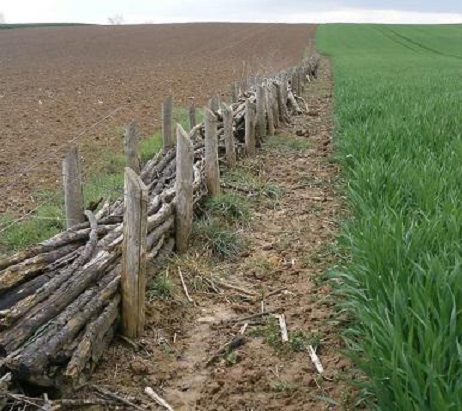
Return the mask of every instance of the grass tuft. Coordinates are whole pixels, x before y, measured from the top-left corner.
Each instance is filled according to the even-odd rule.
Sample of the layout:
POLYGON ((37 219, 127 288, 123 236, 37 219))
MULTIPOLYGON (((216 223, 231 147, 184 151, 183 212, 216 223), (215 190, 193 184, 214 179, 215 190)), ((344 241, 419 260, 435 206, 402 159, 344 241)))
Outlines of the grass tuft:
POLYGON ((165 271, 165 273, 155 275, 150 281, 147 287, 147 291, 148 299, 151 300, 155 298, 168 299, 173 296, 173 290, 174 286, 172 282, 165 271))
POLYGON ((276 149, 282 153, 287 153, 302 152, 306 150, 311 147, 311 143, 309 139, 305 137, 292 136, 280 135, 275 135, 271 136, 268 136, 264 143, 264 147, 270 149, 276 149))
POLYGON ((273 391, 280 393, 284 393, 288 395, 292 395, 294 393, 298 390, 298 386, 295 384, 285 380, 278 380, 277 382, 273 383, 271 387, 273 391))
POLYGON ((247 221, 250 217, 250 212, 248 204, 243 197, 232 193, 224 194, 208 199, 205 204, 205 209, 214 215, 222 217, 227 220, 234 221, 247 221))
POLYGON ((221 221, 215 218, 207 218, 194 222, 193 228, 193 236, 196 241, 211 251, 214 256, 221 258, 234 258, 239 254, 243 246, 242 241, 236 233, 232 231, 221 221))
POLYGON ((272 181, 262 179, 258 174, 258 172, 250 167, 240 167, 229 171, 222 176, 224 182, 232 186, 236 186, 249 192, 254 197, 268 199, 267 203, 271 203, 271 205, 276 206, 278 205, 278 201, 283 195, 283 189, 272 181))

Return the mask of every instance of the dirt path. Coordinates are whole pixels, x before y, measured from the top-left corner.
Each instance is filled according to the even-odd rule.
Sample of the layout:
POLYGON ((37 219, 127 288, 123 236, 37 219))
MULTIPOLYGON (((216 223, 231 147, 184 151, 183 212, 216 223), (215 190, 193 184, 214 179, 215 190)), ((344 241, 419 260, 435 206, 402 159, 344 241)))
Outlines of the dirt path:
MULTIPOLYGON (((137 352, 121 343, 115 343, 92 379, 94 383, 106 385, 125 394, 141 398, 144 386, 151 386, 177 410, 219 411, 232 410, 309 410, 348 409, 353 393, 344 380, 355 377, 349 371, 349 365, 339 352, 342 347, 337 324, 338 315, 333 311, 329 288, 324 277, 327 268, 336 261, 337 220, 341 213, 340 197, 335 188, 339 168, 329 160, 333 147, 330 139, 332 128, 332 79, 328 61, 323 59, 318 80, 306 88, 311 115, 296 118, 292 127, 280 131, 276 137, 270 138, 255 162, 243 164, 240 169, 251 170, 261 180, 283 193, 276 199, 253 200, 252 222, 239 226, 239 235, 246 240, 246 248, 236 261, 214 262, 204 260, 201 249, 179 260, 190 290, 202 288, 196 285, 208 275, 214 275, 243 290, 222 289, 224 293, 199 292, 191 293, 197 307, 188 304, 179 285, 174 293, 169 289, 163 291, 176 296, 160 301, 157 297, 150 307, 149 329, 137 352), (244 322, 236 323, 230 320, 261 312, 262 295, 266 310, 276 310, 285 315, 290 341, 282 344, 277 320, 271 317, 262 317, 250 321, 245 333, 245 344, 234 351, 225 353, 209 366, 205 363, 217 349, 238 334, 244 322), (308 344, 316 345, 325 370, 325 378, 319 377, 305 349, 308 344), (310 137, 295 137, 296 130, 309 130, 310 137)), ((169 275, 176 283, 177 275, 172 265, 169 275)))

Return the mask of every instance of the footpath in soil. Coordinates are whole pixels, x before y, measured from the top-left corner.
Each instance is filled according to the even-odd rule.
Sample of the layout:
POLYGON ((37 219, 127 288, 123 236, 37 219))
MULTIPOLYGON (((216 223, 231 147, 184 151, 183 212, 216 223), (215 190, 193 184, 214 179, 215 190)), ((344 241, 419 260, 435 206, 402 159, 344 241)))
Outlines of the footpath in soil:
POLYGON ((282 193, 279 198, 253 202, 252 220, 237 229, 246 242, 246 247, 236 260, 209 263, 202 260, 201 250, 196 250, 181 259, 181 269, 195 304, 188 303, 179 282, 176 267, 171 266, 168 276, 175 285, 174 295, 164 299, 156 298, 150 302, 147 333, 137 344, 137 349, 119 339, 115 341, 92 377, 92 383, 103 386, 133 399, 138 398, 145 404, 149 403, 142 390, 149 385, 177 411, 275 410, 351 410, 354 393, 347 380, 356 377, 351 365, 341 354, 340 319, 334 308, 330 289, 325 277, 326 270, 337 261, 335 240, 342 211, 340 194, 335 190, 339 175, 338 166, 332 162, 332 79, 329 62, 322 59, 318 80, 307 85, 305 94, 309 107, 309 114, 293 118, 292 126, 279 130, 276 137, 270 137, 253 161, 245 162, 240 168, 254 172, 261 181, 269 182, 282 193), (282 343, 277 319, 267 316, 251 319, 244 333, 245 343, 233 351, 228 350, 207 367, 207 362, 221 346, 239 334, 244 322, 231 321, 261 312, 263 299, 265 310, 273 310, 285 315, 289 337, 289 343, 282 343), (220 276, 237 289, 225 289, 217 283, 220 293, 205 292, 195 285, 212 275, 220 276), (314 345, 326 372, 321 377, 317 372, 306 349, 309 344, 314 345))

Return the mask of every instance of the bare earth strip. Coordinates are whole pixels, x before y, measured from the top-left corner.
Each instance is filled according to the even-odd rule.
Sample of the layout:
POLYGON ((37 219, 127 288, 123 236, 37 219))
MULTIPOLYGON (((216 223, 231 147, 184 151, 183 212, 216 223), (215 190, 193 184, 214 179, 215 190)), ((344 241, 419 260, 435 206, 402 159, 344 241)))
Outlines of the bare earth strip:
POLYGON ((288 67, 300 59, 313 38, 315 26, 309 25, 252 24, 184 24, 180 25, 111 26, 70 27, 66 28, 37 28, 0 31, 0 192, 0 213, 11 211, 20 214, 33 208, 37 203, 36 190, 61 188, 60 166, 68 141, 91 127, 101 119, 106 119, 76 140, 82 145, 86 168, 97 169, 103 153, 122 150, 121 126, 133 119, 140 124, 143 136, 151 135, 159 126, 161 101, 169 94, 174 94, 176 106, 187 106, 190 95, 196 97, 198 104, 203 104, 215 93, 226 95, 229 91, 230 83, 248 74, 269 73, 288 67), (23 170, 38 162, 38 166, 25 175, 21 174, 23 170))
POLYGON ((169 272, 170 279, 177 283, 175 299, 161 301, 158 297, 149 304, 148 329, 137 350, 120 342, 115 342, 94 375, 92 382, 133 398, 142 398, 144 403, 149 402, 143 393, 144 387, 151 386, 171 404, 176 411, 196 410, 201 411, 251 410, 255 411, 352 409, 354 393, 346 381, 357 376, 341 353, 342 346, 338 325, 342 319, 334 310, 331 292, 324 276, 327 268, 337 261, 335 240, 342 211, 340 194, 336 191, 339 169, 329 160, 333 150, 331 139, 332 123, 332 79, 329 62, 323 59, 320 70, 320 79, 308 86, 306 95, 311 115, 298 117, 292 126, 279 131, 279 137, 261 150, 256 161, 245 163, 243 167, 256 172, 260 178, 280 187, 284 193, 278 203, 264 202, 256 206, 254 218, 241 234, 249 244, 237 261, 221 263, 212 267, 212 274, 227 274, 226 281, 240 288, 217 295, 203 292, 193 292, 195 283, 210 273, 193 254, 183 260, 182 271, 196 305, 189 304, 183 296, 175 268, 169 272), (252 319, 244 334, 246 342, 232 353, 225 353, 207 367, 206 362, 218 348, 238 334, 243 322, 237 324, 229 321, 261 312, 261 296, 265 296, 265 309, 285 314, 290 341, 285 347, 280 341, 278 323, 264 317, 252 319), (306 344, 318 345, 318 353, 325 370, 324 378, 318 375, 306 349, 306 344), (298 148, 291 143, 297 130, 310 130, 310 148, 298 148), (287 141, 280 144, 281 137, 287 141))

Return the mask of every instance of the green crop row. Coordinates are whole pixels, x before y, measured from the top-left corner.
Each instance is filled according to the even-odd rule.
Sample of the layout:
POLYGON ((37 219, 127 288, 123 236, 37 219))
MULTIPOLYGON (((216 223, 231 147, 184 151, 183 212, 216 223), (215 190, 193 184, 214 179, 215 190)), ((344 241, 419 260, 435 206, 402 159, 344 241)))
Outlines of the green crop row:
POLYGON ((317 43, 319 49, 332 57, 335 81, 335 121, 338 156, 346 176, 346 187, 350 216, 344 227, 341 239, 351 253, 348 266, 337 268, 335 278, 342 307, 349 311, 352 319, 346 331, 349 352, 367 376, 364 389, 370 394, 369 408, 394 411, 462 411, 462 60, 462 26, 327 25, 318 28, 317 43))

